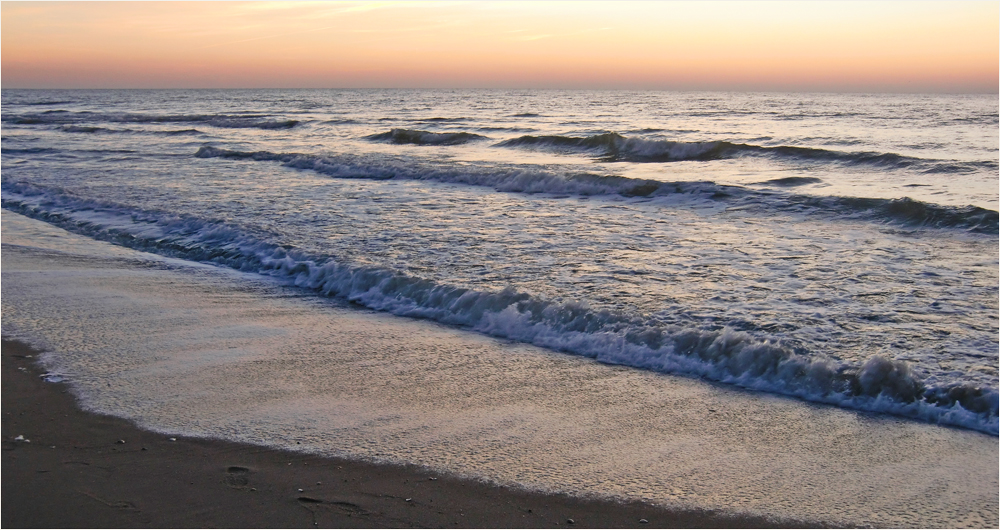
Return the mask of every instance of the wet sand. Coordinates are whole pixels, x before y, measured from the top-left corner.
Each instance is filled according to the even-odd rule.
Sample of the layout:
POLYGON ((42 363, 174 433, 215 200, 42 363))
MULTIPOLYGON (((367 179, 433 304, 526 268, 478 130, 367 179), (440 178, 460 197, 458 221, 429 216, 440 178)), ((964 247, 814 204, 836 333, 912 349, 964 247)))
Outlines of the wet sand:
POLYGON ((39 353, 16 341, 2 341, 3 461, 2 488, 3 528, 71 527, 521 527, 544 528, 575 527, 627 528, 632 527, 817 527, 815 522, 783 520, 700 511, 671 511, 641 503, 619 503, 526 492, 469 480, 433 474, 421 468, 374 464, 347 460, 317 457, 216 440, 169 437, 139 429, 122 419, 80 411, 66 384, 44 382, 35 360, 39 353))

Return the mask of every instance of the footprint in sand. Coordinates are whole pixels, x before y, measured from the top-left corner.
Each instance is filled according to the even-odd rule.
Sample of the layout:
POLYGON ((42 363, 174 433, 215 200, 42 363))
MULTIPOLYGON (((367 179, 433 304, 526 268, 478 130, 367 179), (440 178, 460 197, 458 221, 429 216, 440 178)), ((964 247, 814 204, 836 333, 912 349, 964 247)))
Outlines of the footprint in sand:
POLYGON ((240 466, 229 466, 226 471, 225 483, 232 488, 241 489, 246 489, 249 487, 251 470, 248 468, 240 466))

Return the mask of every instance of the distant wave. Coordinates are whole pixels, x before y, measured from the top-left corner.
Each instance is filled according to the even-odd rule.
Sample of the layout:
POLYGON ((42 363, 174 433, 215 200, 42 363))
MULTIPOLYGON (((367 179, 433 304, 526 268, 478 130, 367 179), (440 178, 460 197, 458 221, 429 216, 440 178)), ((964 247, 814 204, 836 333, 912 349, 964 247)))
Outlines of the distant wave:
POLYGON ((115 133, 132 132, 129 130, 115 130, 102 127, 90 126, 65 126, 60 128, 63 132, 78 133, 115 133))
POLYGON ((421 165, 406 159, 359 157, 286 153, 232 151, 204 145, 194 155, 199 158, 221 158, 278 162, 290 168, 313 171, 336 178, 355 178, 424 180, 486 186, 505 192, 547 193, 591 196, 596 195, 619 195, 627 197, 654 197, 683 194, 703 199, 728 201, 736 205, 752 205, 780 211, 800 211, 808 209, 815 213, 846 217, 859 217, 876 221, 937 228, 956 228, 984 234, 998 234, 998 212, 974 206, 958 207, 931 204, 907 198, 895 199, 808 196, 802 195, 768 195, 738 186, 726 186, 711 182, 667 182, 585 173, 561 173, 544 169, 527 169, 522 166, 500 166, 456 167, 452 165, 421 165))
POLYGON ((775 339, 726 328, 720 331, 650 323, 639 316, 592 309, 584 302, 558 303, 512 289, 490 292, 458 287, 382 268, 340 262, 328 256, 310 255, 223 222, 161 212, 139 211, 116 203, 83 199, 56 189, 44 189, 27 183, 7 182, 3 183, 2 207, 93 238, 167 256, 216 264, 277 277, 318 294, 343 298, 370 308, 404 316, 426 318, 492 335, 621 365, 662 372, 686 374, 757 390, 779 393, 850 408, 890 413, 997 434, 1000 396, 996 390, 961 383, 936 387, 919 378, 907 363, 875 355, 858 365, 803 353, 775 339))
POLYGON ((212 114, 174 115, 126 114, 78 112, 79 113, 50 113, 4 116, 2 121, 20 125, 66 125, 87 127, 91 125, 79 125, 83 123, 199 123, 222 128, 254 128, 267 130, 288 129, 297 126, 300 121, 276 119, 268 115, 212 114))
POLYGON ((963 162, 935 160, 904 156, 893 153, 847 152, 815 148, 788 146, 777 146, 771 147, 722 141, 687 142, 629 137, 611 132, 585 137, 559 136, 523 136, 499 142, 496 146, 501 147, 529 148, 588 154, 603 161, 654 162, 709 161, 747 156, 761 156, 792 161, 810 161, 839 163, 847 165, 881 167, 898 169, 911 168, 927 173, 966 173, 984 170, 995 170, 999 167, 996 161, 963 162))
POLYGON ((432 117, 430 118, 426 118, 415 120, 418 122, 429 123, 452 122, 457 122, 468 121, 468 118, 462 117, 455 117, 451 118, 445 117, 432 117))
POLYGON ((4 147, 0 149, 0 153, 9 154, 34 154, 55 153, 59 153, 62 151, 54 148, 37 147, 27 148, 12 148, 4 147))
POLYGON ((487 137, 480 135, 466 132, 446 133, 438 133, 418 130, 400 129, 393 129, 387 132, 371 135, 365 138, 371 141, 399 144, 432 145, 459 145, 474 141, 487 139, 487 137))
POLYGON ((174 136, 177 135, 196 135, 205 134, 200 131, 191 127, 190 129, 171 130, 157 131, 153 131, 153 134, 158 134, 174 136))
POLYGON ((167 130, 157 131, 138 131, 130 129, 112 129, 103 127, 89 126, 79 126, 72 125, 60 127, 62 132, 91 134, 97 133, 102 134, 152 134, 173 136, 184 135, 197 135, 202 133, 196 129, 167 130))
POLYGON ((524 133, 531 132, 535 131, 536 129, 529 127, 522 127, 524 126, 516 127, 492 126, 479 126, 474 129, 478 131, 488 132, 501 131, 516 132, 520 132, 524 133))
POLYGON ((784 187, 793 187, 818 183, 822 183, 821 179, 814 177, 785 177, 783 178, 778 178, 756 183, 758 185, 772 185, 784 187))

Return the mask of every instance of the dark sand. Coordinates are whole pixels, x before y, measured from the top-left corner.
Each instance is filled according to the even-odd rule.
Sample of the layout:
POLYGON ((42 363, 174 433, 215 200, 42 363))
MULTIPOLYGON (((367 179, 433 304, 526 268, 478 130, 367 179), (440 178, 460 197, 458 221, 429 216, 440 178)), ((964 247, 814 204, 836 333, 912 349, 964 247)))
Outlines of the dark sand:
POLYGON ((144 431, 124 420, 80 411, 66 384, 42 382, 35 351, 16 341, 2 341, 2 527, 523 527, 546 528, 569 527, 802 527, 816 524, 700 511, 672 511, 640 503, 626 504, 520 491, 452 477, 434 475, 419 467, 383 465, 316 457, 215 440, 179 438, 174 441, 161 434, 144 431), (14 441, 21 434, 26 441, 14 441))

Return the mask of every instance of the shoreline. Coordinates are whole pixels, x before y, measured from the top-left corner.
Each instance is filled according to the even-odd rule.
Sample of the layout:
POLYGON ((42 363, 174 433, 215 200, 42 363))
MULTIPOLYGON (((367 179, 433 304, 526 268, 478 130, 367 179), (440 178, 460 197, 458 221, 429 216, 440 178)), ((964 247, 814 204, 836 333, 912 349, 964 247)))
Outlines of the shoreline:
POLYGON ((64 452, 9 474, 4 486, 9 507, 23 496, 27 513, 71 513, 119 505, 142 514, 102 526, 321 526, 561 527, 571 518, 578 527, 674 526, 993 527, 997 518, 996 438, 979 433, 810 403, 610 365, 423 322, 312 300, 271 282, 224 269, 166 259, 87 239, 4 211, 4 328, 43 348, 44 368, 68 374, 71 386, 43 383, 27 352, 11 359, 4 378, 24 382, 20 391, 5 382, 5 424, 6 455, 44 456, 44 450, 64 452), (51 494, 76 497, 73 505, 36 499, 51 494), (24 409, 47 395, 62 399, 24 409), (76 404, 118 419, 76 411, 76 404), (102 434, 81 438, 96 425, 104 425, 102 434), (32 444, 9 444, 20 434, 32 444), (35 422, 25 428, 21 415, 35 422))
POLYGON ((169 436, 140 429, 126 420, 81 411, 66 383, 44 383, 36 360, 39 352, 20 341, 2 339, 3 456, 3 527, 483 527, 739 528, 818 527, 821 523, 715 511, 675 510, 637 502, 617 502, 519 490, 430 472, 424 468, 320 457, 219 440, 169 436), (14 441, 19 435, 30 441, 14 441))

